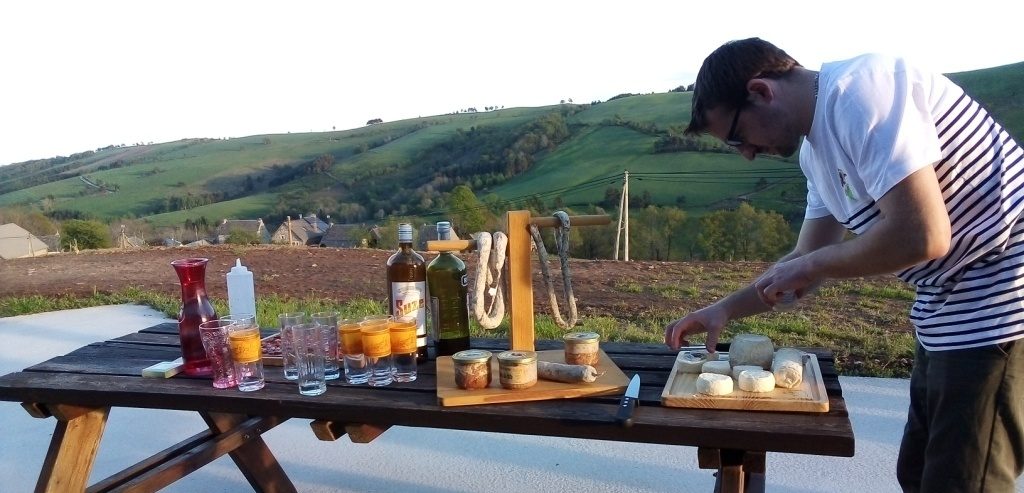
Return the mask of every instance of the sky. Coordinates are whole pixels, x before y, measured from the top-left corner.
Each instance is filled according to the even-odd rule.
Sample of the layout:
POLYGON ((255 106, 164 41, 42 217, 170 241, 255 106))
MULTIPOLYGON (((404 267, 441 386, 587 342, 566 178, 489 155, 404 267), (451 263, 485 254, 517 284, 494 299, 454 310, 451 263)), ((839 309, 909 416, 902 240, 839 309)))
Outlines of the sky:
POLYGON ((951 1, 865 0, 838 4, 804 0, 704 2, 630 0, 617 2, 544 0, 432 1, 124 1, 16 1, 0 3, 0 165, 70 154, 112 145, 159 142, 199 137, 222 138, 358 128, 374 117, 389 121, 454 112, 464 108, 543 106, 570 99, 577 103, 605 100, 621 93, 663 92, 692 83, 704 57, 724 42, 754 36, 773 42, 809 68, 870 51, 900 55, 941 73, 981 69, 1024 61, 1019 21, 1024 15, 1024 2, 1000 0, 951 1))

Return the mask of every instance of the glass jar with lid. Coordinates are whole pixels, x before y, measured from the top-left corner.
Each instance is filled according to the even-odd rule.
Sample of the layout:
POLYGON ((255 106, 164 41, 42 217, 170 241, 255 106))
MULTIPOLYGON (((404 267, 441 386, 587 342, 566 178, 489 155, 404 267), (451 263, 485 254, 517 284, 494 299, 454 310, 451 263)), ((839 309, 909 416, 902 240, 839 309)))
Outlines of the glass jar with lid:
POLYGON ((468 390, 484 389, 490 386, 492 379, 490 361, 492 353, 488 351, 479 349, 469 349, 456 352, 452 357, 453 369, 456 386, 461 389, 468 390))
POLYGON ((572 365, 585 365, 596 366, 600 358, 599 353, 599 348, 600 334, 593 332, 573 332, 565 335, 563 338, 565 346, 564 353, 565 363, 572 365))
POLYGON ((537 380, 537 362, 536 353, 532 351, 513 351, 505 351, 497 355, 499 366, 499 378, 501 386, 506 389, 516 390, 529 388, 536 384, 537 380))

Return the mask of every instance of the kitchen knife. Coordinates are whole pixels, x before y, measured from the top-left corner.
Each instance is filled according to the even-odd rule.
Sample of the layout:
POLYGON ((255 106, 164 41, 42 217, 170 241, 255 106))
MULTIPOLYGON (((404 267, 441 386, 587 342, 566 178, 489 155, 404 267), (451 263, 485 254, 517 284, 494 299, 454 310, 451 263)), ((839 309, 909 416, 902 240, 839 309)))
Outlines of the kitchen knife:
POLYGON ((638 374, 634 374, 622 398, 617 412, 616 419, 622 426, 627 427, 632 426, 632 416, 639 397, 640 382, 640 378, 638 374))

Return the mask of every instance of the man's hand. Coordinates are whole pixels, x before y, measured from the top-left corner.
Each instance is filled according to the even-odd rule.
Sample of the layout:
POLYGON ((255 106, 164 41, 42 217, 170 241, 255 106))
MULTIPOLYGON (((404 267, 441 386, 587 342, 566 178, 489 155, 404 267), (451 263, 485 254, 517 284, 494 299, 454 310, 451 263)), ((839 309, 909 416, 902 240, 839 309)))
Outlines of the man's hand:
POLYGON ((691 335, 707 332, 706 348, 710 352, 714 352, 721 332, 728 321, 728 315, 724 309, 715 304, 694 312, 667 325, 665 329, 665 343, 674 350, 678 350, 681 345, 689 345, 688 339, 691 335))

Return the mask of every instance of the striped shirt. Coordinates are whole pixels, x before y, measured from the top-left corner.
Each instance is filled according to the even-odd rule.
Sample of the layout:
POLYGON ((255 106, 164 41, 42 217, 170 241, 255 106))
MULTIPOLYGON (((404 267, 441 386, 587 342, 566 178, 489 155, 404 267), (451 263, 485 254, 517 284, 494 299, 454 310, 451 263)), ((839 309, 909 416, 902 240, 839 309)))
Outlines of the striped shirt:
POLYGON ((897 276, 915 286, 917 294, 910 316, 922 346, 933 351, 967 348, 1009 341, 1024 335, 1024 151, 985 110, 945 76, 923 72, 901 59, 868 55, 823 65, 819 78, 819 93, 812 127, 800 150, 800 165, 808 180, 807 219, 831 215, 853 233, 863 233, 879 220, 880 211, 875 201, 903 179, 926 165, 934 166, 952 226, 952 244, 946 255, 899 272, 897 276))

